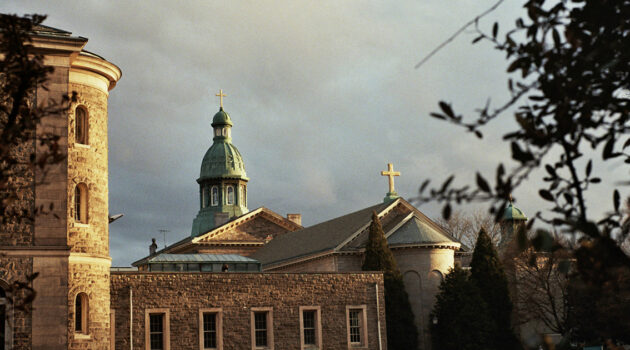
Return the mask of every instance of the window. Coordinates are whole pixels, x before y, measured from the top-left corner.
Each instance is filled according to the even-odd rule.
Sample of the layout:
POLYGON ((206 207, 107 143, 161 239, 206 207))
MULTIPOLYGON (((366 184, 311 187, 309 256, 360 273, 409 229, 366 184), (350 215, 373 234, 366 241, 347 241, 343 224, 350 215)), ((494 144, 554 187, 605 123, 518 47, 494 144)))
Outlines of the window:
POLYGON ((240 187, 239 198, 239 203, 241 206, 245 206, 247 205, 246 200, 246 187, 245 185, 241 185, 240 187))
POLYGON ((219 202, 219 194, 218 187, 216 186, 212 186, 211 193, 212 191, 211 201, 211 205, 213 206, 217 206, 219 202))
POLYGON ((273 334, 272 325, 273 323, 272 308, 252 308, 251 317, 251 327, 252 325, 251 333, 252 349, 273 349, 273 334))
POLYGON ((88 198, 87 187, 84 183, 80 183, 75 186, 74 201, 74 209, 75 211, 74 216, 75 222, 84 224, 88 224, 88 209, 87 204, 88 198))
POLYGON ((200 350, 214 349, 219 350, 223 349, 222 336, 222 310, 219 308, 212 308, 208 309, 201 309, 199 312, 200 332, 199 336, 200 350))
POLYGON ((320 310, 320 306, 312 306, 308 307, 299 307, 300 317, 300 331, 301 349, 320 349, 322 342, 321 331, 320 310))
POLYGON ((88 120, 87 111, 84 106, 78 106, 75 110, 75 143, 87 145, 88 143, 88 120))
POLYGON ((228 186, 227 187, 227 204, 229 205, 233 205, 234 203, 234 187, 230 185, 228 186))
POLYGON ((75 299, 75 315, 74 313, 75 331, 77 333, 84 334, 88 334, 89 332, 88 324, 89 320, 89 306, 88 297, 86 293, 78 293, 75 299))
POLYGON ((367 330, 366 307, 367 306, 363 305, 358 306, 346 306, 347 320, 348 341, 349 347, 366 347, 368 343, 367 342, 367 330))
POLYGON ((215 136, 221 136, 221 129, 219 128, 215 128, 215 136))
POLYGON ((170 350, 170 332, 169 309, 145 309, 145 350, 170 350))

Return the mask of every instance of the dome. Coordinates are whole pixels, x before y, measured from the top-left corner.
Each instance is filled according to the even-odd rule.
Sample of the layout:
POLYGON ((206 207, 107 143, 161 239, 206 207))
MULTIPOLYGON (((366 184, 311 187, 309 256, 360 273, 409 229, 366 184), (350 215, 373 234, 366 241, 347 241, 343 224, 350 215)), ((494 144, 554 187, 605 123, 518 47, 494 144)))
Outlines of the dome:
POLYGON ((504 211, 503 220, 508 221, 512 220, 516 221, 523 220, 521 221, 525 221, 528 219, 522 210, 514 206, 512 202, 511 201, 504 211))
POLYGON ((224 111, 222 107, 220 109, 214 116, 211 124, 213 127, 221 125, 227 125, 231 126, 234 124, 232 124, 230 116, 224 111))
POLYGON ((241 154, 235 146, 228 142, 215 142, 207 151, 202 161, 199 181, 212 178, 238 178, 248 180, 246 176, 244 164, 241 154))

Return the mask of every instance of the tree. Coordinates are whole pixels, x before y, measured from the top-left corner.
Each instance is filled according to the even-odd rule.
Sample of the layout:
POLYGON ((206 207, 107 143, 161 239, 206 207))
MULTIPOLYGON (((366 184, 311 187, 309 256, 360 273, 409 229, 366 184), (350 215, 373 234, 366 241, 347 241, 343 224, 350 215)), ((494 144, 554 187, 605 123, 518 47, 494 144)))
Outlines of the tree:
MULTIPOLYGON (((47 168, 51 165, 60 162, 66 157, 58 142, 60 137, 36 128, 43 118, 62 114, 66 111, 70 98, 65 96, 62 101, 42 101, 36 106, 36 93, 38 88, 46 89, 47 76, 54 68, 44 65, 44 57, 33 50, 31 35, 44 20, 46 16, 34 15, 22 17, 0 14, 0 185, 0 240, 6 245, 14 245, 19 237, 23 237, 31 230, 35 216, 45 214, 52 208, 34 208, 34 185, 44 182, 47 168)), ((24 280, 16 280, 9 286, 8 297, 14 309, 28 311, 36 293, 30 285, 37 273, 26 275, 24 280)))
POLYGON ((488 308, 477 287, 469 278, 469 273, 457 265, 449 271, 444 280, 440 285, 435 305, 431 315, 432 324, 431 331, 433 347, 437 350, 467 350, 490 349, 496 328, 495 323, 489 316, 488 308))
POLYGON ((462 211, 454 211, 450 216, 448 220, 441 218, 436 219, 437 223, 454 237, 469 248, 474 249, 477 239, 478 232, 484 228, 494 244, 498 245, 501 240, 502 230, 500 223, 495 222, 494 217, 480 210, 478 210, 469 214, 462 211))
POLYGON ((418 334, 414 322, 414 317, 406 290, 404 284, 402 275, 399 269, 385 237, 380 221, 375 211, 372 216, 372 220, 369 230, 369 236, 366 244, 363 264, 362 269, 365 271, 384 271, 384 289, 386 309, 387 337, 388 349, 399 349, 404 350, 417 348, 417 342, 418 334))
POLYGON ((488 308, 489 317, 495 324, 496 333, 493 336, 493 349, 517 349, 519 346, 511 325, 512 310, 513 306, 509 293, 507 279, 500 260, 490 238, 483 228, 479 232, 471 263, 471 281, 478 289, 488 308))
MULTIPOLYGON (((612 306, 599 297, 619 292, 626 293, 630 287, 618 279, 630 273, 630 258, 620 249, 620 244, 628 235, 628 230, 624 229, 621 208, 621 194, 617 188, 612 191, 609 212, 601 218, 594 218, 588 208, 587 193, 603 182, 611 184, 616 181, 615 175, 630 170, 629 134, 630 128, 630 33, 630 2, 623 0, 562 0, 551 3, 540 0, 525 1, 526 16, 516 19, 514 27, 500 35, 498 22, 494 24, 490 33, 479 29, 479 20, 503 2, 499 0, 491 9, 469 23, 457 33, 473 25, 478 35, 472 42, 486 41, 506 55, 510 100, 496 106, 486 103, 473 118, 466 118, 455 111, 450 103, 439 101, 439 111, 430 115, 465 129, 481 139, 483 127, 512 110, 516 127, 502 137, 509 145, 516 166, 508 168, 502 163, 497 165, 493 182, 477 172, 473 185, 456 186, 452 175, 439 186, 430 189, 428 180, 421 185, 418 202, 438 201, 444 204, 443 215, 448 218, 453 203, 490 202, 490 211, 498 219, 507 204, 507 199, 514 189, 536 174, 535 170, 542 168, 544 186, 538 190, 539 196, 551 204, 551 210, 536 213, 535 218, 551 226, 555 231, 581 238, 579 248, 574 251, 577 267, 575 276, 589 293, 601 313, 612 306), (616 171, 604 173, 602 178, 596 175, 597 164, 614 164, 616 171)), ((617 319, 609 318, 590 333, 594 337, 614 342, 620 335, 607 331, 621 324, 630 324, 630 312, 617 319)), ((549 239, 533 241, 535 249, 549 251, 547 246, 535 245, 549 239)), ((624 180, 620 185, 629 185, 630 181, 624 180)))

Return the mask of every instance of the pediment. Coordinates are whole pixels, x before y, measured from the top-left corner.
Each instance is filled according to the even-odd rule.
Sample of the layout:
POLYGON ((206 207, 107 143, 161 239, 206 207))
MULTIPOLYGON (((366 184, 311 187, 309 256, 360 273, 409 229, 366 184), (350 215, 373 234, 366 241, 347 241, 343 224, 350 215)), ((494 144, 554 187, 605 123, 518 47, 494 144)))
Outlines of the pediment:
POLYGON ((302 227, 266 208, 260 208, 233 220, 193 239, 193 244, 212 244, 231 243, 235 244, 242 243, 249 243, 264 242, 269 240, 278 235, 297 230, 302 228, 302 227))

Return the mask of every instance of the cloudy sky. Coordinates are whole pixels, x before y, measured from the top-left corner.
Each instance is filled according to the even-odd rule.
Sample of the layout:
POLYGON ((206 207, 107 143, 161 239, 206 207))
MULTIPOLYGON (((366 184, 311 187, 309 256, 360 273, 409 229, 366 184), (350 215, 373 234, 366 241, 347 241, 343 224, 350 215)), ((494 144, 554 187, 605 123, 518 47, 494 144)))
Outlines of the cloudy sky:
MULTIPOLYGON (((477 169, 490 175, 499 160, 509 160, 509 149, 499 138, 513 124, 509 115, 490 126, 483 141, 428 116, 440 99, 452 102, 459 111, 470 113, 491 97, 498 102, 507 99, 504 57, 486 44, 472 46, 473 33, 465 33, 417 70, 413 66, 463 24, 492 5, 497 0, 331 1, 36 1, 2 1, 0 12, 48 14, 47 24, 90 39, 86 49, 99 54, 122 68, 123 77, 109 98, 109 157, 110 213, 124 213, 125 217, 110 225, 111 254, 114 266, 124 266, 146 255, 152 236, 162 245, 161 229, 169 230, 168 244, 188 236, 198 208, 198 178, 201 159, 212 142, 210 122, 218 107, 217 90, 222 89, 227 95, 223 105, 234 121, 233 141, 244 157, 249 183, 249 209, 265 206, 281 214, 301 213, 307 226, 380 202, 387 191, 387 179, 378 175, 390 161, 403 175, 396 179, 396 190, 405 198, 413 197, 425 177, 440 181, 453 172, 462 181, 471 179, 477 169)), ((522 13, 519 1, 508 1, 481 23, 487 29, 496 20, 507 25, 522 13)), ((520 207, 529 214, 543 207, 534 183, 514 193, 520 207)), ((439 207, 428 205, 419 208, 432 217, 439 217, 439 207)), ((608 195, 594 199, 608 206, 608 195)))

